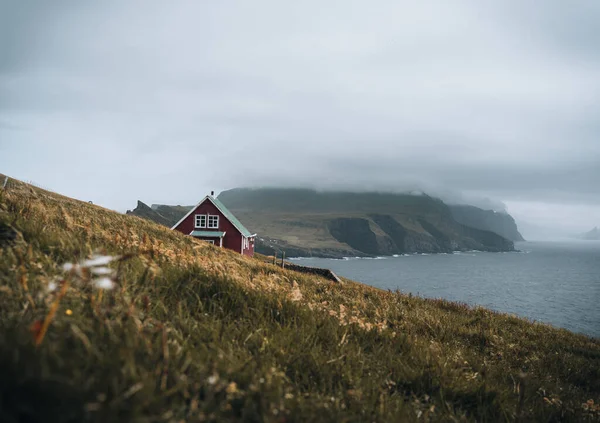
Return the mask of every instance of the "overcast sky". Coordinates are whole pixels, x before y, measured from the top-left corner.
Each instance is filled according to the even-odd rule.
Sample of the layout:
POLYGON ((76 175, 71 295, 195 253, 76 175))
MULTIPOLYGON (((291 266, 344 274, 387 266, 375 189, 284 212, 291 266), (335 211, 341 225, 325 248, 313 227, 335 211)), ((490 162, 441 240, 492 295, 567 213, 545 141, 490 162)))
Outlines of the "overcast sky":
POLYGON ((489 1, 259 1, 0 1, 0 171, 77 198, 122 211, 135 207, 137 198, 148 203, 194 204, 209 191, 244 186, 306 186, 327 189, 404 191, 412 188, 469 199, 483 197, 504 202, 516 218, 543 226, 560 226, 567 231, 587 230, 600 223, 600 4, 599 0, 489 1))

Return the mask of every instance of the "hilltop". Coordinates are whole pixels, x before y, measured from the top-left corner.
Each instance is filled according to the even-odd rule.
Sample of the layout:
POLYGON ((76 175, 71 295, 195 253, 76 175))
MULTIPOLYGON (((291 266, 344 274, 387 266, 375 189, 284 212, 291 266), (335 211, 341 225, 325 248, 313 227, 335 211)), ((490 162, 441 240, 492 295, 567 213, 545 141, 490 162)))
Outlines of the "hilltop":
POLYGON ((138 217, 125 215, 11 180, 0 196, 0 421, 52 422, 109 421, 454 421, 576 421, 600 419, 600 340, 507 315, 442 300, 431 300, 380 290, 347 280, 341 284, 287 270, 204 243, 138 217))
MULTIPOLYGON (((440 200, 423 194, 417 195, 377 193, 321 192, 305 189, 271 189, 235 189, 222 192, 218 197, 245 225, 258 234, 257 251, 269 254, 284 251, 287 256, 314 256, 331 257, 388 255, 419 252, 424 253, 451 252, 457 250, 508 251, 514 250, 514 243, 497 232, 522 240, 511 217, 507 215, 497 215, 474 207, 464 208, 457 206, 450 207, 440 200)), ((145 205, 134 209, 131 213, 161 223, 160 219, 170 212, 174 224, 188 209, 179 206, 153 205, 154 215, 147 214, 145 205)))

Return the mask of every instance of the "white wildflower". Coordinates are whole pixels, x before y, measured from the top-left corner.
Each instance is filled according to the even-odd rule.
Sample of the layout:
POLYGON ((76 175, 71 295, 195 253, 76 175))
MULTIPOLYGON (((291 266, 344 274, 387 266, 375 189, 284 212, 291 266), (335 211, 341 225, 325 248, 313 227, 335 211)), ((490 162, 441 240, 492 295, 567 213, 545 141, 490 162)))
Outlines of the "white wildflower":
POLYGON ((66 272, 68 272, 72 270, 74 268, 78 267, 78 265, 71 263, 65 263, 63 266, 63 270, 66 272))
POLYGON ((87 268, 98 266, 104 266, 116 259, 116 257, 110 256, 105 256, 97 255, 89 259, 82 262, 81 261, 81 266, 84 267, 89 267, 87 268))
POLYGON ((55 291, 57 287, 57 284, 54 282, 50 282, 47 287, 48 291, 51 292, 55 291))
POLYGON ((219 376, 215 374, 216 375, 211 375, 207 380, 210 385, 214 385, 218 382, 219 378, 219 376))
POLYGON ((96 288, 103 289, 112 289, 114 286, 114 282, 109 278, 107 277, 104 277, 94 280, 94 284, 96 288))
MULTIPOLYGON (((105 266, 119 257, 100 255, 96 254, 89 259, 83 260, 79 263, 65 263, 62 268, 64 272, 74 273, 81 281, 87 281, 92 283, 96 289, 113 289, 115 284, 111 276, 114 276, 114 271, 105 266), (89 277, 90 273, 94 278, 90 280, 89 277), (88 269, 89 273, 81 271, 88 269)), ((51 291, 56 289, 56 285, 49 284, 48 289, 51 291)))
POLYGON ((113 273, 113 270, 107 267, 94 267, 90 269, 91 272, 96 275, 108 275, 113 273))

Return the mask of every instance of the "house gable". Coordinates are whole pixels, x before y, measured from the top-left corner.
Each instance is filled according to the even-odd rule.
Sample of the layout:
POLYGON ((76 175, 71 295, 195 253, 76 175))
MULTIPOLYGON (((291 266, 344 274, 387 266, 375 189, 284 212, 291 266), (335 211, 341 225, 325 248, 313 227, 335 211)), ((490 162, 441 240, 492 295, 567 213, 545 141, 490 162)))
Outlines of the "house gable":
POLYGON ((227 208, 219 201, 210 196, 207 196, 195 206, 182 218, 171 229, 177 230, 187 235, 195 236, 201 239, 212 241, 219 240, 216 244, 235 251, 245 255, 253 255, 254 247, 254 236, 257 234, 251 234, 227 208), (218 227, 209 227, 208 223, 210 216, 218 216, 218 227), (196 222, 196 216, 206 216, 206 219, 198 220, 206 223, 205 227, 197 227, 196 222), (214 233, 215 237, 210 236, 209 233, 214 233), (193 235, 194 232, 199 235, 193 235))
POLYGON ((217 199, 211 196, 207 196, 195 206, 182 218, 170 229, 175 229, 187 218, 198 209, 201 205, 207 201, 210 201, 221 213, 224 217, 232 223, 237 230, 241 234, 246 237, 253 237, 257 234, 251 234, 249 230, 245 228, 243 224, 217 199))

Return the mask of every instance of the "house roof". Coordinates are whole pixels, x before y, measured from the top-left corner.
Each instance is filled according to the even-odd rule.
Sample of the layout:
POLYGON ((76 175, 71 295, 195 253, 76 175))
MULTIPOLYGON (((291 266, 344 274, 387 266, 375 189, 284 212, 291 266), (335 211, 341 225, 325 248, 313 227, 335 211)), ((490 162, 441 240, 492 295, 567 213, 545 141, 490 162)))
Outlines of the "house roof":
POLYGON ((203 237, 222 238, 226 233, 227 232, 215 231, 197 231, 195 230, 190 233, 190 235, 198 237, 203 237))
POLYGON ((241 232, 243 236, 247 237, 251 237, 257 234, 251 234, 249 230, 225 207, 221 201, 216 198, 209 196, 209 198, 227 219, 241 232))
POLYGON ((192 207, 190 211, 175 224, 171 229, 174 229, 189 216, 202 204, 207 200, 211 201, 224 216, 228 220, 232 223, 237 230, 245 237, 253 237, 257 234, 252 234, 219 200, 208 194, 204 199, 194 206, 192 207))

